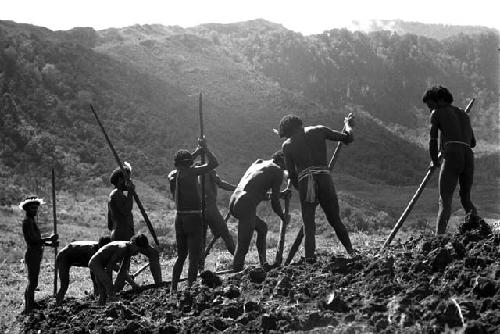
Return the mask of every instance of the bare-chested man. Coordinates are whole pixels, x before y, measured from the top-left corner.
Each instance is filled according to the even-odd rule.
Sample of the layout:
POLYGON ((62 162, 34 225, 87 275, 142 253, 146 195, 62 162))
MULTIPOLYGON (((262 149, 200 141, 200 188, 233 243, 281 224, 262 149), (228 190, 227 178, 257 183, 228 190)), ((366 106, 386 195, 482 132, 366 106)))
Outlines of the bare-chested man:
POLYGON ((340 218, 338 200, 334 185, 327 166, 327 154, 326 141, 341 141, 346 144, 353 141, 352 131, 350 120, 346 120, 344 133, 338 132, 321 125, 304 127, 300 118, 294 115, 286 115, 280 122, 280 137, 288 138, 283 144, 286 165, 291 183, 299 190, 305 239, 304 244, 306 261, 315 262, 315 232, 316 228, 315 221, 315 213, 318 203, 323 210, 329 223, 334 229, 339 239, 349 254, 354 252, 348 233, 340 218))
POLYGON ((462 205, 466 213, 478 214, 470 198, 470 194, 473 182, 474 168, 474 158, 472 149, 476 143, 469 117, 463 110, 452 105, 453 99, 452 95, 447 88, 440 86, 434 86, 426 91, 423 97, 423 101, 428 107, 431 112, 430 122, 431 124, 430 133, 429 150, 431 158, 431 167, 436 168, 440 166, 438 155, 438 130, 441 130, 441 151, 444 159, 441 167, 439 181, 439 207, 436 234, 445 234, 451 213, 452 199, 457 182, 461 185, 459 193, 462 205))
MULTIPOLYGON (((56 297, 56 305, 61 305, 69 285, 70 277, 69 273, 72 266, 83 267, 88 267, 88 264, 92 256, 103 246, 111 242, 110 237, 101 237, 98 242, 94 241, 73 241, 58 252, 55 265, 59 275, 60 281, 60 288, 56 297)), ((91 272, 91 278, 94 290, 94 295, 98 296, 98 290, 95 281, 94 275, 91 272)))
POLYGON ((38 285, 38 278, 40 270, 40 266, 43 254, 43 246, 58 247, 58 235, 54 234, 49 237, 42 238, 40 231, 34 217, 37 216, 39 205, 44 204, 43 200, 34 195, 28 195, 26 199, 19 204, 19 207, 25 211, 26 215, 22 223, 22 227, 23 235, 27 245, 27 249, 24 258, 28 276, 28 284, 24 293, 25 303, 24 313, 28 313, 32 312, 35 305, 34 297, 35 291, 38 285))
POLYGON ((139 252, 147 256, 150 248, 147 237, 142 233, 131 238, 130 241, 113 241, 102 247, 93 255, 89 261, 88 266, 94 276, 99 293, 99 303, 103 304, 107 301, 116 301, 115 292, 120 291, 112 284, 112 272, 116 264, 120 262, 120 269, 118 275, 117 280, 125 280, 128 273, 128 267, 127 263, 130 263, 131 256, 137 255, 139 252))
POLYGON ((208 148, 204 139, 198 139, 198 147, 194 153, 184 150, 177 151, 174 158, 174 164, 177 169, 169 174, 169 180, 176 204, 177 212, 175 222, 177 249, 177 259, 173 267, 171 290, 172 294, 177 291, 177 287, 185 260, 189 255, 188 280, 188 288, 194 283, 197 277, 198 266, 202 255, 203 239, 202 205, 199 190, 198 176, 209 172, 219 165, 215 157, 208 148), (202 152, 206 154, 208 160, 206 164, 199 166, 194 166, 194 159, 202 152))
MULTIPOLYGON (((233 255, 235 251, 235 243, 221 214, 217 206, 217 188, 228 191, 233 191, 237 188, 220 177, 215 170, 213 170, 206 174, 205 175, 205 222, 211 230, 214 237, 221 237, 225 244, 228 251, 233 255)), ((199 179, 201 185, 201 176, 199 179)))
MULTIPOLYGON (((130 179, 131 167, 126 161, 124 164, 124 170, 127 175, 123 175, 121 168, 116 168, 112 173, 110 179, 110 183, 114 185, 115 189, 110 193, 108 204, 108 227, 111 232, 111 241, 128 241, 134 234, 134 223, 132 211, 134 202, 133 193, 135 190, 135 186, 130 179), (127 191, 127 196, 122 192, 127 191)), ((147 251, 141 252, 148 257, 151 273, 156 284, 162 283, 161 270, 159 262, 159 251, 148 245, 147 251)), ((124 288, 125 279, 134 287, 133 279, 128 274, 130 263, 123 263, 127 274, 117 278, 115 282, 115 289, 119 291, 124 288)))
POLYGON ((265 222, 256 215, 256 210, 259 203, 269 197, 267 193, 271 188, 271 203, 273 211, 285 222, 287 218, 282 210, 280 202, 280 187, 283 181, 284 169, 284 163, 283 152, 275 152, 271 160, 264 160, 260 159, 256 161, 248 168, 231 197, 230 202, 230 211, 233 216, 239 220, 238 227, 238 236, 236 250, 233 262, 233 271, 240 271, 244 268, 245 258, 248 252, 254 229, 257 233, 256 243, 260 264, 265 267, 268 266, 266 258, 266 244, 267 226, 265 222))

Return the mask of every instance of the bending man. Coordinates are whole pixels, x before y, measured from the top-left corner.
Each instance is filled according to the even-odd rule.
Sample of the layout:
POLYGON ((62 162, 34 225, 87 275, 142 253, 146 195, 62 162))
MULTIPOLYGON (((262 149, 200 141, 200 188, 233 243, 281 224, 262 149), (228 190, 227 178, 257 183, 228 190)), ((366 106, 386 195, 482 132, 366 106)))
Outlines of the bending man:
POLYGON ((271 189, 271 203, 273 211, 285 222, 287 218, 282 210, 280 202, 280 187, 282 183, 284 172, 284 163, 283 152, 275 152, 271 160, 264 160, 260 159, 256 161, 248 168, 231 197, 230 202, 230 211, 233 216, 238 219, 238 236, 236 250, 233 262, 233 271, 240 271, 243 269, 246 255, 248 252, 254 229, 257 233, 256 245, 258 251, 260 264, 264 267, 268 266, 266 258, 266 244, 267 226, 265 222, 256 215, 256 211, 258 204, 262 201, 267 200, 268 196, 267 191, 271 189))
MULTIPOLYGON (((94 241, 76 241, 72 242, 59 251, 56 258, 56 263, 55 265, 59 275, 60 281, 60 288, 56 297, 56 305, 61 305, 68 288, 70 280, 70 269, 72 266, 83 267, 88 267, 88 264, 92 256, 103 246, 112 241, 109 237, 101 237, 98 242, 94 241)), ((95 281, 94 275, 91 272, 91 278, 94 290, 94 295, 98 296, 98 290, 95 281)))

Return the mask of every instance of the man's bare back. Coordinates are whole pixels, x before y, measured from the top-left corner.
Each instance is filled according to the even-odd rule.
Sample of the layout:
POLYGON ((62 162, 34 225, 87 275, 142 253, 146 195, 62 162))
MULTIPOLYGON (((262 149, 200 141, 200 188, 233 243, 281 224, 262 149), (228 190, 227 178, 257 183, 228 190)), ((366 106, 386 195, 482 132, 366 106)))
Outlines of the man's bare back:
POLYGON ((444 143, 452 141, 462 142, 473 147, 475 146, 475 141, 469 117, 463 110, 451 105, 450 105, 434 110, 431 115, 431 125, 435 126, 441 130, 442 142, 444 143))
POLYGON ((234 197, 247 197, 256 201, 257 203, 266 199, 267 197, 267 191, 277 185, 278 193, 283 177, 283 170, 271 160, 266 160, 258 159, 249 167, 242 178, 233 194, 234 197))

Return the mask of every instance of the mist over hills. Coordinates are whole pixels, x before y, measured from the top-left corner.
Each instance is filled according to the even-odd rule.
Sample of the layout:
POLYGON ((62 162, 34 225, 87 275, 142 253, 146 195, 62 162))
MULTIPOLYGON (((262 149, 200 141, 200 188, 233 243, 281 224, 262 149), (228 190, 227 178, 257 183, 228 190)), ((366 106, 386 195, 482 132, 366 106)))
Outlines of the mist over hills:
MULTIPOLYGON (((417 183, 429 160, 424 146, 428 114, 421 102, 421 94, 430 84, 442 83, 452 90, 458 105, 464 105, 467 97, 478 96, 473 122, 484 151, 498 144, 498 35, 492 31, 473 36, 459 35, 441 41, 414 35, 401 35, 385 31, 369 33, 353 32, 343 29, 305 37, 276 24, 262 20, 229 24, 207 24, 189 28, 148 25, 98 31, 88 28, 77 28, 67 31, 51 31, 45 28, 0 20, 0 143, 1 184, 5 189, 5 201, 18 195, 18 187, 26 187, 35 177, 46 174, 49 167, 55 165, 66 186, 102 184, 114 166, 114 161, 88 107, 90 101, 96 107, 120 156, 134 165, 136 178, 165 190, 167 172, 172 168, 172 155, 179 148, 193 148, 198 134, 198 92, 203 92, 206 134, 210 144, 221 162, 220 172, 235 183, 252 161, 267 156, 280 147, 281 141, 270 131, 284 114, 293 113, 302 116, 306 124, 322 123, 340 130, 345 113, 354 112, 357 118, 355 142, 343 152, 337 171, 368 181, 402 185, 417 183)), ((498 155, 485 155, 480 161, 479 178, 495 180, 498 176, 498 155)))

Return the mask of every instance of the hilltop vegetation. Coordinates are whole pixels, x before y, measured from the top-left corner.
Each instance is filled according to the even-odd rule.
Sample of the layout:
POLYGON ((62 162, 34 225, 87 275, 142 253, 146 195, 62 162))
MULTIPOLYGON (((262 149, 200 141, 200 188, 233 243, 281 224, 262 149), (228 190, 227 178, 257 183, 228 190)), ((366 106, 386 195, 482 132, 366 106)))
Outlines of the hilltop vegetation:
MULTIPOLYGON (((473 121, 483 150, 489 144, 495 146, 498 132, 498 80, 497 35, 489 32, 472 37, 464 35, 440 41, 413 35, 399 35, 386 32, 362 33, 337 30, 306 37, 269 22, 257 20, 227 25, 211 24, 188 29, 150 25, 98 31, 86 27, 54 32, 47 29, 5 21, 0 22, 0 143, 1 182, 6 190, 2 197, 2 203, 12 203, 21 191, 36 181, 42 182, 53 164, 60 178, 60 187, 101 186, 115 164, 88 107, 90 101, 96 107, 122 159, 131 161, 135 167, 135 177, 161 190, 165 189, 165 176, 172 167, 171 158, 177 148, 192 148, 198 133, 198 92, 203 91, 206 131, 209 141, 221 161, 221 173, 235 183, 249 164, 257 158, 269 156, 282 142, 270 131, 284 114, 295 113, 303 117, 307 124, 323 123, 339 129, 345 114, 354 111, 358 120, 356 140, 346 151, 350 158, 340 160, 337 172, 375 183, 379 182, 400 185, 417 184, 429 159, 421 144, 428 113, 420 102, 421 93, 430 83, 443 83, 452 89, 458 105, 463 105, 467 97, 478 96, 473 121)), ((479 179, 496 180, 499 169, 491 168, 498 160, 497 155, 485 157, 479 164, 479 179)))

